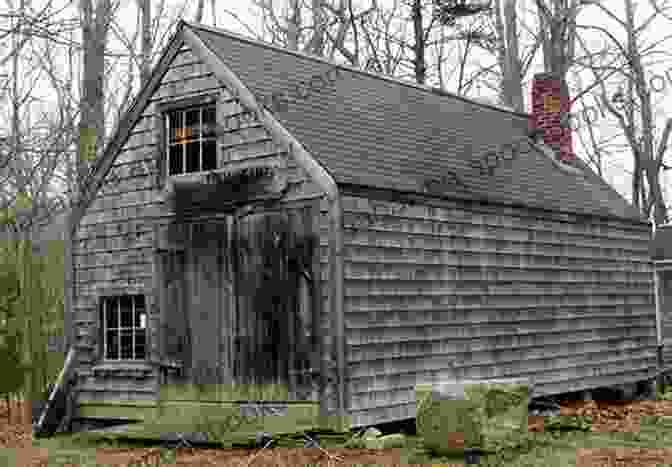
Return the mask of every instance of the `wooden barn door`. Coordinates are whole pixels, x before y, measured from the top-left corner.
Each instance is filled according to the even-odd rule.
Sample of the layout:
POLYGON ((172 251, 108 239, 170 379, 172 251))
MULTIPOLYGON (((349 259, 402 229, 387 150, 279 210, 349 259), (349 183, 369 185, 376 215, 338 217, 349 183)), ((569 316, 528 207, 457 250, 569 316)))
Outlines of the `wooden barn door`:
POLYGON ((179 251, 164 251, 161 264, 164 293, 164 328, 165 356, 170 360, 178 361, 183 367, 181 375, 170 380, 174 382, 189 382, 212 387, 216 385, 232 383, 232 362, 233 358, 232 331, 234 324, 231 320, 235 309, 235 301, 233 297, 233 272, 232 262, 235 257, 232 251, 232 239, 233 219, 231 217, 205 222, 186 223, 179 227, 178 241, 179 251))
POLYGON ((281 384, 287 386, 291 396, 306 400, 314 395, 309 369, 315 356, 313 289, 315 270, 316 237, 310 209, 247 215, 237 220, 236 235, 238 302, 236 317, 237 329, 235 352, 236 359, 234 371, 236 381, 249 384, 281 384), (307 286, 306 277, 311 278, 307 286))
POLYGON ((165 356, 183 364, 182 375, 171 378, 171 382, 190 382, 202 385, 240 385, 279 384, 288 387, 291 397, 303 400, 317 398, 316 375, 313 371, 319 367, 318 323, 321 298, 319 291, 318 224, 319 205, 276 212, 267 212, 204 222, 184 224, 184 233, 176 234, 175 251, 162 253, 163 300, 165 356))

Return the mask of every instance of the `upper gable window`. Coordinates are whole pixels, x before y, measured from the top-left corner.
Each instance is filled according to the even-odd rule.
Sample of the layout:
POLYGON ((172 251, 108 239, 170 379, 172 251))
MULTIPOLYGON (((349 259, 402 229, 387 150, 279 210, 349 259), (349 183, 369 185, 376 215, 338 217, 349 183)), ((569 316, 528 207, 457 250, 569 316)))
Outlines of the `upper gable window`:
POLYGON ((217 146, 215 126, 216 122, 216 104, 210 104, 201 106, 170 111, 166 115, 166 131, 167 165, 168 175, 173 175, 217 169, 217 146))

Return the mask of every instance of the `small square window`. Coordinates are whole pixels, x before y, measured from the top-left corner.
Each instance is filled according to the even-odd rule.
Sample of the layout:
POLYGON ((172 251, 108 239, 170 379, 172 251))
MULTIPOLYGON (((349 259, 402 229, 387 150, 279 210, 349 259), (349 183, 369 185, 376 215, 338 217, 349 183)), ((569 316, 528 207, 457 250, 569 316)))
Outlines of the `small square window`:
POLYGON ((127 295, 116 297, 103 297, 101 306, 102 312, 101 322, 103 325, 102 334, 103 340, 102 345, 105 360, 145 360, 147 352, 146 345, 146 323, 147 317, 145 301, 145 297, 141 295, 127 295))

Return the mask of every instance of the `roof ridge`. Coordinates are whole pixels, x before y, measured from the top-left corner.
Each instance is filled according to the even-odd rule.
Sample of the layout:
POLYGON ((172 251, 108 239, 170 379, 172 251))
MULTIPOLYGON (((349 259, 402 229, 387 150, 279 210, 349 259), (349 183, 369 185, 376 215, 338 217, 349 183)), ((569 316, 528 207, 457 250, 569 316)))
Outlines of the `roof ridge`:
POLYGON ((530 114, 525 112, 519 112, 500 104, 485 102, 477 98, 471 98, 459 95, 436 87, 410 82, 391 76, 380 73, 376 73, 350 65, 337 63, 333 61, 323 57, 289 49, 263 41, 245 36, 228 30, 197 23, 181 20, 182 23, 193 29, 199 29, 216 34, 222 35, 263 47, 330 65, 337 66, 350 71, 374 78, 413 88, 434 94, 452 98, 460 100, 483 107, 492 109, 526 119, 530 119, 530 114))

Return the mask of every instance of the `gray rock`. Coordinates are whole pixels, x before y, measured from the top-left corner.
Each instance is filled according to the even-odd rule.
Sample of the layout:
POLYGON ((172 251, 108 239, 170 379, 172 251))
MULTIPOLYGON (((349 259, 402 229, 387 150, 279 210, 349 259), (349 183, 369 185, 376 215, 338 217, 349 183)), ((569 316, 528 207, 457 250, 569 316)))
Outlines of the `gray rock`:
POLYGON ((320 447, 320 445, 319 434, 312 434, 310 435, 305 435, 304 438, 304 447, 307 448, 316 448, 320 447))
POLYGON ((266 446, 267 443, 272 439, 272 435, 270 433, 264 432, 257 432, 256 435, 256 442, 257 446, 262 447, 266 446))
POLYGON ((382 435, 382 432, 378 429, 374 427, 370 427, 363 433, 362 438, 365 439, 376 438, 382 435))
POLYGON ((371 438, 365 439, 365 444, 366 448, 371 449, 401 448, 405 446, 406 440, 405 436, 400 433, 395 433, 375 438, 371 438))

